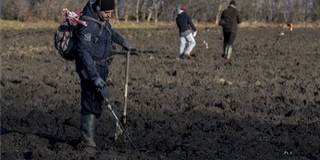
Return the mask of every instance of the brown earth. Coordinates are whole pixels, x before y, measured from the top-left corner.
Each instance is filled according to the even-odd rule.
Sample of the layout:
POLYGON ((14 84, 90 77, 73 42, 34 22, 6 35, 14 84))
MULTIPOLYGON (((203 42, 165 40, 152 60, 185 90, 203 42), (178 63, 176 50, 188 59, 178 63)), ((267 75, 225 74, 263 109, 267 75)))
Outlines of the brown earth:
MULTIPOLYGON (((288 31, 279 40, 273 48, 272 44, 277 40, 279 28, 240 29, 236 40, 231 62, 221 58, 222 38, 220 28, 198 30, 197 45, 194 51, 195 57, 190 60, 177 61, 178 38, 176 29, 124 30, 118 30, 140 53, 130 55, 130 74, 128 96, 128 116, 126 126, 128 135, 139 150, 134 150, 128 141, 122 142, 114 142, 115 120, 110 111, 106 108, 98 122, 96 130, 97 153, 93 156, 78 148, 80 117, 79 112, 80 86, 73 62, 64 61, 53 47, 53 30, 5 30, 1 34, 1 159, 106 159, 168 159, 172 160, 203 159, 320 159, 320 67, 319 63, 320 53, 320 29, 295 29, 290 37, 288 31), (205 49, 204 41, 208 42, 209 48, 205 49), (290 53, 287 44, 291 44, 290 53)), ((125 54, 115 54, 108 82, 108 88, 112 96, 110 100, 114 110, 120 117, 124 100, 125 54)))

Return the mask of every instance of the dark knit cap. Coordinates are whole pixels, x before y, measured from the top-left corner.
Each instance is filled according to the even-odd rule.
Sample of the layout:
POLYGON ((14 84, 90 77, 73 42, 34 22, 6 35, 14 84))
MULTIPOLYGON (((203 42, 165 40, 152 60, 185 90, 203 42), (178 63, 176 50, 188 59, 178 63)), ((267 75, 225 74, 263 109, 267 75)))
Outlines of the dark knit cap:
POLYGON ((236 5, 236 2, 233 0, 230 2, 230 5, 236 5))
POLYGON ((98 4, 96 4, 100 7, 100 11, 113 10, 114 10, 115 6, 115 4, 114 0, 97 0, 98 4))

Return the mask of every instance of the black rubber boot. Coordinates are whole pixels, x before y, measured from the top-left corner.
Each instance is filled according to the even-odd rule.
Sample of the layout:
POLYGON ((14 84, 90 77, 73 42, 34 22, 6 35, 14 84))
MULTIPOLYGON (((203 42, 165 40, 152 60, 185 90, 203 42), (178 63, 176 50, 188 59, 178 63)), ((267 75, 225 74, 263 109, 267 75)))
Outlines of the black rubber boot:
POLYGON ((94 140, 95 126, 95 119, 96 119, 95 115, 91 114, 87 115, 81 115, 81 132, 82 140, 81 144, 84 146, 92 147, 96 147, 96 144, 94 140))

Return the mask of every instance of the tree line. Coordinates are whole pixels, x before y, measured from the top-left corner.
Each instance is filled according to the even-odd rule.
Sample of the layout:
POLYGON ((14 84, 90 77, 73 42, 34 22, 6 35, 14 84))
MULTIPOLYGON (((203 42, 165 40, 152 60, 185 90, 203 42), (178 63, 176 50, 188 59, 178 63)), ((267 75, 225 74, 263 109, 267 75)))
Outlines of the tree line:
MULTIPOLYGON (((159 21, 171 21, 175 19, 177 12, 176 7, 182 4, 187 6, 187 11, 194 21, 203 22, 208 22, 217 23, 223 9, 227 8, 230 0, 115 0, 116 4, 115 13, 113 18, 116 20, 131 21, 144 21, 157 23, 159 21)), ((320 17, 320 0, 236 0, 237 6, 242 16, 244 21, 281 22, 312 22, 319 21, 320 17)), ((67 8, 70 10, 80 9, 81 10, 88 0, 20 0, 16 1, 8 0, 1 0, 1 19, 24 21, 32 21, 45 20, 62 21, 62 8, 67 8)))

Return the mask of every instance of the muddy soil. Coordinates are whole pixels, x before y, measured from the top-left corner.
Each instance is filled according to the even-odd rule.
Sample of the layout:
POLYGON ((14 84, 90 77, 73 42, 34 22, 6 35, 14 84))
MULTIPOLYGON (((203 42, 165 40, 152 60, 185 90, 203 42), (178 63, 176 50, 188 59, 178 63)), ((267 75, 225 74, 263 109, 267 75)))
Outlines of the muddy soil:
MULTIPOLYGON (((208 159, 320 159, 320 68, 319 64, 320 54, 320 29, 295 29, 291 35, 287 30, 284 35, 278 37, 279 28, 239 29, 234 48, 234 52, 229 62, 221 57, 222 43, 222 36, 220 28, 198 30, 197 45, 193 52, 194 56, 191 60, 177 61, 178 39, 176 27, 167 29, 132 30, 118 30, 139 52, 130 56, 130 70, 128 94, 127 132, 132 141, 139 150, 134 150, 128 141, 114 141, 115 120, 110 111, 106 108, 97 123, 96 134, 97 152, 91 155, 88 150, 78 148, 80 119, 80 86, 73 62, 68 62, 59 57, 53 46, 53 30, 6 30, 1 33, 1 159, 47 159, 95 159, 99 160, 112 159, 161 159, 165 160, 208 159), (208 50, 204 42, 208 42, 208 50)), ((125 67, 126 57, 117 45, 108 81, 108 89, 111 94, 111 103, 118 117, 122 114, 124 101, 125 67)))

